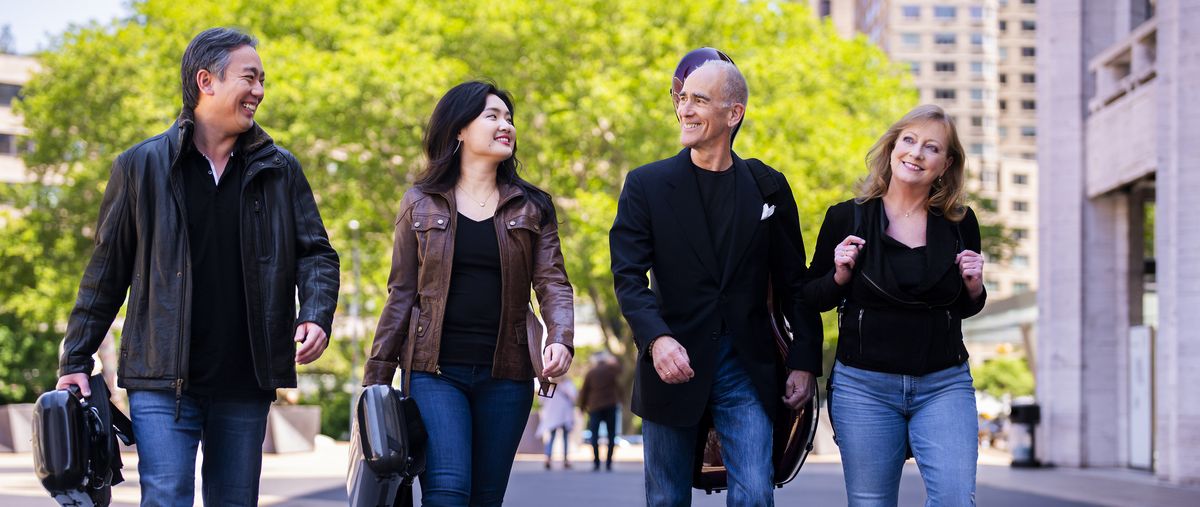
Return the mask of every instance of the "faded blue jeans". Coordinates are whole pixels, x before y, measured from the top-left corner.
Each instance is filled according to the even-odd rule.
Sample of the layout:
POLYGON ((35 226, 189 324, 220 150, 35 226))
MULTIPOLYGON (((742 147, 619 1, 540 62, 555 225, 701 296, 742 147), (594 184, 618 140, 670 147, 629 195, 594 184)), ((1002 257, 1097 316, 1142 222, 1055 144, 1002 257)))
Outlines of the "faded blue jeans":
POLYGON ((183 394, 179 406, 179 420, 175 419, 176 399, 173 391, 129 390, 131 420, 137 444, 138 464, 142 506, 192 506, 194 497, 195 467, 198 446, 203 444, 202 493, 205 506, 257 506, 263 446, 270 399, 231 399, 183 394))
POLYGON ((492 378, 490 366, 441 365, 441 374, 414 372, 411 383, 412 396, 416 402, 429 435, 426 469, 419 477, 422 506, 500 506, 503 501, 520 438, 529 418, 534 392, 532 379, 521 381, 492 378))
MULTIPOLYGON (((709 405, 722 448, 722 457, 728 472, 727 506, 774 506, 772 443, 773 427, 748 374, 733 354, 731 336, 722 337, 722 349, 709 400, 709 405)), ((643 435, 647 505, 651 507, 683 507, 691 505, 692 467, 697 439, 697 426, 674 427, 643 420, 643 435)))
POLYGON ((855 507, 891 507, 897 505, 899 486, 906 450, 910 445, 926 488, 928 506, 974 506, 975 502, 978 425, 972 378, 967 363, 921 376, 901 375, 869 371, 844 365, 839 361, 834 366, 830 396, 830 415, 842 459, 849 505, 855 507))

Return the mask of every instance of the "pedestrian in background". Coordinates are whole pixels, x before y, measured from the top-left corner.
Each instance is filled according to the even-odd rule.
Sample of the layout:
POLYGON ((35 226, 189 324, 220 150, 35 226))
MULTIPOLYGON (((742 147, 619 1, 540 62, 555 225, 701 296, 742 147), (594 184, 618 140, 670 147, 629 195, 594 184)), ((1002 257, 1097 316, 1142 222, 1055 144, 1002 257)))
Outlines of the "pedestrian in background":
POLYGON ((910 448, 926 486, 930 506, 974 506, 978 428, 975 395, 962 336, 961 321, 980 312, 985 302, 979 225, 974 213, 964 202, 964 153, 952 119, 937 105, 923 105, 912 110, 888 129, 867 154, 869 170, 855 198, 830 207, 819 234, 805 288, 805 299, 822 311, 839 308, 839 338, 830 385, 830 416, 842 459, 850 506, 896 506, 903 462, 910 448))
POLYGON ((550 398, 543 398, 539 418, 538 434, 543 436, 545 443, 545 469, 551 469, 553 444, 557 433, 562 434, 563 465, 564 469, 571 469, 569 458, 569 435, 574 427, 575 419, 575 404, 577 397, 577 391, 573 382, 570 378, 565 376, 556 380, 557 385, 555 395, 550 398))
POLYGON ((615 443, 617 435, 616 426, 621 391, 619 383, 619 376, 622 370, 617 358, 607 351, 600 351, 591 356, 592 367, 585 377, 579 396, 579 406, 587 413, 588 419, 589 442, 593 450, 593 471, 599 471, 601 462, 600 455, 599 429, 601 422, 605 425, 608 443, 605 470, 611 471, 615 443))

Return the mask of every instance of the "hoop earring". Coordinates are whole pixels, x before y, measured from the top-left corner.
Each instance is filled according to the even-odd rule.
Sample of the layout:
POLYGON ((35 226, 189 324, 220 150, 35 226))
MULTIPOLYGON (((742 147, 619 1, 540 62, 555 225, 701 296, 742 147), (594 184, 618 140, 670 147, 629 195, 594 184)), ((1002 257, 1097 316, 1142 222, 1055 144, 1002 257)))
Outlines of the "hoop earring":
POLYGON ((461 140, 458 140, 458 145, 457 143, 456 147, 452 153, 452 155, 457 153, 463 144, 461 140))

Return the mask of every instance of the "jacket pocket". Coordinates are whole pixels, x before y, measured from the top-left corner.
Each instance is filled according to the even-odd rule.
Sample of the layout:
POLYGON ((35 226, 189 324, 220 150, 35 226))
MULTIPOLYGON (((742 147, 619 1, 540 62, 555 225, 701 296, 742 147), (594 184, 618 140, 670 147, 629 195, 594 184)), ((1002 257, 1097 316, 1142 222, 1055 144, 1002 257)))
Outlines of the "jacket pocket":
POLYGON ((268 262, 272 255, 274 249, 270 239, 269 221, 266 215, 266 209, 262 197, 255 197, 253 203, 254 227, 255 225, 254 237, 255 251, 259 262, 268 262))
POLYGON ((430 252, 432 244, 444 245, 444 241, 437 241, 445 232, 448 229, 450 220, 448 216, 441 214, 419 213, 414 213, 411 229, 416 236, 418 245, 418 259, 422 264, 430 252))
MULTIPOLYGON (((413 344, 414 356, 421 356, 428 353, 428 347, 422 347, 424 339, 429 330, 430 316, 423 314, 418 306, 414 305, 411 310, 407 336, 405 340, 418 340, 413 344)), ((407 351, 408 346, 405 342, 403 351, 407 351)), ((403 360, 401 365, 402 367, 406 364, 403 360)), ((405 352, 401 352, 402 358, 405 352)), ((415 358, 409 358, 410 361, 415 358)))

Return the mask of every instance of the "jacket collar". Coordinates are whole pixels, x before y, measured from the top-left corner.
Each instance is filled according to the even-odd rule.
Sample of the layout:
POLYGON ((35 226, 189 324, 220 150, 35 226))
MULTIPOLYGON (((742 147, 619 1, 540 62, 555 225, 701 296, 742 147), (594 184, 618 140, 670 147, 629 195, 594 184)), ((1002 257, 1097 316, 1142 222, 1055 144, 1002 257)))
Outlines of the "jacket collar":
MULTIPOLYGON (((956 255, 962 248, 957 225, 946 218, 940 209, 934 208, 927 214, 926 235, 926 263, 924 275, 920 283, 909 295, 924 299, 933 288, 939 284, 953 266, 956 255)), ((884 258, 883 237, 886 233, 888 221, 881 199, 872 199, 863 204, 863 235, 868 244, 864 249, 864 255, 870 260, 864 263, 864 269, 869 271, 871 277, 884 285, 883 289, 899 294, 903 293, 896 283, 890 267, 884 258)))
MULTIPOLYGON (((181 154, 192 148, 191 142, 195 126, 194 110, 185 107, 181 111, 173 125, 166 133, 169 143, 172 166, 181 154)), ((254 155, 263 149, 274 145, 273 139, 255 122, 251 129, 240 135, 237 142, 240 151, 248 156, 254 155)))

